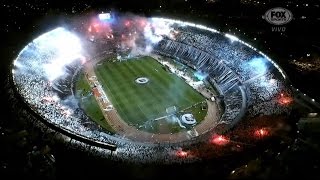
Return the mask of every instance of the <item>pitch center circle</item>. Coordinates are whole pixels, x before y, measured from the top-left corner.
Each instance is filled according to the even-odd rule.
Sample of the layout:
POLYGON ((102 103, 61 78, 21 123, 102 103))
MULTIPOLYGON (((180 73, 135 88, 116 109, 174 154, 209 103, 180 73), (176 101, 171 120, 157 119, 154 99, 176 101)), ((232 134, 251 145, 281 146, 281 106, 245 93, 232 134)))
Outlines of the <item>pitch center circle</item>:
POLYGON ((135 82, 139 84, 145 84, 149 82, 149 79, 145 77, 140 77, 136 79, 135 82))

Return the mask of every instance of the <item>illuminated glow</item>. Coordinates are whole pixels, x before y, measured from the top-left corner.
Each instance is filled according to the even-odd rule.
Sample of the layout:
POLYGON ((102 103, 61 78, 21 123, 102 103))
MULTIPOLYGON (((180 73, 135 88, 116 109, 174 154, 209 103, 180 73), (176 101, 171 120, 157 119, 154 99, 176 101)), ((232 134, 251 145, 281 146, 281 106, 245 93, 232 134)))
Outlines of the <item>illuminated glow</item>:
POLYGON ((154 34, 152 28, 150 24, 148 25, 144 28, 144 36, 148 42, 149 41, 151 44, 155 44, 161 41, 163 38, 162 36, 154 34))
POLYGON ((44 44, 43 45, 42 47, 46 48, 50 48, 55 50, 55 56, 51 58, 53 59, 47 59, 50 61, 46 64, 43 64, 42 67, 47 75, 48 81, 52 81, 65 74, 65 66, 82 57, 81 53, 82 49, 80 39, 74 34, 62 28, 60 29, 56 29, 49 38, 40 42, 44 44))
MULTIPOLYGON (((117 41, 117 43, 120 42, 117 47, 122 48, 119 44, 125 42, 130 45, 130 48, 132 48, 136 45, 135 38, 139 36, 145 35, 145 39, 152 43, 144 43, 146 52, 152 52, 153 47, 153 43, 156 43, 160 41, 164 38, 174 39, 179 32, 173 28, 181 25, 174 25, 170 20, 164 20, 164 22, 158 23, 156 21, 151 23, 144 18, 141 22, 141 24, 137 23, 138 21, 132 20, 131 28, 126 28, 129 32, 113 31, 117 33, 115 35, 117 39, 119 35, 118 33, 123 33, 123 40, 117 41), (139 27, 143 25, 143 28, 139 27), (164 27, 162 30, 162 25, 164 27)), ((42 61, 39 57, 39 61, 38 65, 39 69, 39 75, 45 76, 43 79, 45 84, 47 79, 48 85, 50 81, 50 86, 54 86, 57 85, 57 81, 53 81, 57 78, 53 77, 49 78, 48 72, 50 74, 55 73, 55 76, 61 74, 66 75, 68 72, 65 67, 68 62, 73 62, 78 59, 83 65, 88 60, 84 57, 80 46, 75 45, 72 40, 66 39, 68 45, 64 44, 59 41, 56 43, 58 47, 48 56, 49 58, 42 61), (51 70, 50 68, 58 69, 58 71, 51 70), (75 49, 79 49, 79 51, 70 49, 76 47, 75 49), (69 61, 68 59, 74 59, 69 61), (51 59, 51 55, 53 55, 51 59), (54 53, 59 52, 56 54, 54 53)), ((97 23, 90 25, 87 31, 96 33, 96 28, 100 29, 101 34, 94 34, 88 33, 87 38, 93 41, 96 37, 98 43, 101 37, 106 38, 113 38, 113 35, 106 32, 106 27, 108 23, 99 22, 96 16, 97 23)), ((61 106, 64 115, 71 118, 65 120, 70 121, 75 125, 69 127, 76 132, 77 134, 79 130, 83 131, 85 135, 90 134, 85 132, 88 130, 79 125, 80 128, 78 130, 78 125, 77 118, 72 118, 72 109, 69 109, 61 105, 57 104, 57 106, 61 106)), ((207 143, 219 145, 224 145, 231 141, 231 140, 221 135, 215 135, 211 140, 206 139, 207 143)), ((272 86, 276 87, 278 84, 276 79, 268 79, 267 78, 260 80, 259 78, 257 82, 261 82, 261 85, 268 89, 269 95, 271 94, 269 88, 272 86)), ((170 155, 176 155, 180 157, 190 156, 189 153, 194 151, 185 151, 181 150, 177 151, 173 150, 174 151, 170 151, 170 155)), ((260 74, 260 72, 265 72, 264 70, 263 63, 255 62, 251 62, 251 66, 260 74)), ((208 28, 204 26, 191 23, 184 23, 183 25, 193 26, 213 32, 219 32, 212 29, 208 28)), ((58 96, 50 96, 53 94, 47 94, 51 101, 57 101, 58 96)), ((234 36, 230 35, 229 39, 238 41, 246 44, 234 36)), ((40 41, 36 40, 41 45, 40 49, 44 47, 44 51, 47 49, 51 50, 51 47, 46 47, 42 45, 40 41)), ((257 132, 262 135, 266 134, 263 129, 257 132)), ((264 56, 265 61, 267 64, 270 59, 264 56)), ((60 123, 60 119, 54 119, 53 122, 60 123)), ((125 25, 122 20, 119 24, 123 27, 125 25)), ((15 68, 20 74, 21 72, 19 67, 15 68)), ((47 42, 51 43, 50 39, 47 35, 47 42)), ((43 87, 39 87, 39 92, 43 91, 43 87)), ((286 96, 282 93, 279 97, 283 98, 286 96)), ((37 102, 37 99, 33 99, 29 102, 37 102)), ((205 75, 200 74, 200 78, 204 78, 205 75)), ((79 45, 82 43, 78 40, 77 44, 79 45)), ((30 69, 34 67, 32 65, 30 62, 30 69)), ((249 45, 247 46, 255 50, 252 46, 249 45)), ((126 47, 129 46, 125 46, 126 50, 132 50, 126 47)), ((240 148, 240 145, 236 145, 237 148, 240 148)), ((17 66, 17 62, 12 63, 17 66)), ((31 97, 39 98, 36 96, 29 96, 31 97)), ((93 60, 90 56, 88 59, 93 60)), ((20 63, 24 62, 19 60, 19 64, 20 63)), ((21 60, 23 60, 24 56, 22 56, 21 60)), ((279 80, 279 84, 283 83, 279 80)), ((85 31, 87 26, 85 26, 84 29, 85 31)), ((56 112, 61 113, 61 110, 56 112)), ((114 45, 110 43, 109 46, 114 45)), ((91 53, 85 53, 89 55, 91 53)), ((34 90, 38 90, 35 87, 34 90)), ((68 125, 63 125, 63 127, 68 125)), ((36 58, 35 61, 38 61, 36 58)), ((281 73, 283 72, 279 70, 281 73)), ((41 96, 39 99, 43 97, 41 96)))
POLYGON ((85 57, 83 56, 80 58, 81 62, 82 65, 86 63, 87 61, 85 57))
POLYGON ((198 71, 194 73, 194 75, 197 79, 201 81, 205 79, 207 79, 205 78, 209 75, 208 74, 198 71))
POLYGON ((288 105, 292 103, 293 101, 292 97, 288 96, 283 93, 281 93, 279 99, 278 98, 278 103, 281 105, 288 105))
POLYGON ((160 21, 156 19, 154 21, 153 19, 151 24, 154 30, 154 34, 159 36, 164 35, 168 35, 166 36, 170 35, 170 33, 174 30, 172 26, 173 24, 169 22, 164 21, 160 21))
POLYGON ((81 42, 79 38, 74 34, 67 30, 61 27, 60 27, 51 31, 40 36, 34 40, 21 51, 18 56, 16 61, 13 63, 20 66, 17 66, 17 71, 22 72, 29 69, 35 70, 42 74, 48 81, 53 81, 59 77, 64 75, 66 72, 65 66, 79 59, 82 55, 82 51, 81 42), (21 54, 29 53, 29 57, 33 59, 31 62, 29 59, 24 59, 24 57, 20 57, 21 54), (31 50, 32 45, 38 47, 36 55, 32 49, 31 50), (24 61, 30 61, 28 66, 24 66, 20 65, 24 61), (47 56, 47 59, 42 59, 41 56, 47 56))
POLYGON ((276 83, 276 80, 274 79, 270 79, 269 82, 271 85, 276 83))
POLYGON ((263 138, 267 136, 269 136, 270 132, 265 128, 261 128, 259 129, 254 132, 254 136, 258 138, 263 138))
POLYGON ((126 20, 124 24, 127 28, 128 27, 132 24, 131 23, 128 19, 127 22, 126 20))
POLYGON ((98 15, 99 19, 103 21, 106 20, 110 20, 111 18, 111 14, 109 13, 102 13, 98 15))
POLYGON ((16 58, 13 62, 14 66, 17 66, 18 62, 16 58))
POLYGON ((217 145, 221 145, 221 146, 225 145, 229 143, 229 141, 225 136, 221 135, 214 135, 211 141, 213 144, 217 145))
POLYGON ((176 156, 183 158, 184 157, 188 156, 188 152, 184 151, 181 149, 180 149, 176 152, 176 156))
POLYGON ((240 39, 235 36, 229 34, 225 34, 225 37, 229 38, 232 42, 235 41, 240 41, 238 40, 240 39))
POLYGON ((261 75, 266 73, 268 69, 267 60, 265 58, 261 57, 257 58, 253 58, 246 63, 245 63, 241 66, 245 69, 253 69, 253 70, 257 75, 261 75))

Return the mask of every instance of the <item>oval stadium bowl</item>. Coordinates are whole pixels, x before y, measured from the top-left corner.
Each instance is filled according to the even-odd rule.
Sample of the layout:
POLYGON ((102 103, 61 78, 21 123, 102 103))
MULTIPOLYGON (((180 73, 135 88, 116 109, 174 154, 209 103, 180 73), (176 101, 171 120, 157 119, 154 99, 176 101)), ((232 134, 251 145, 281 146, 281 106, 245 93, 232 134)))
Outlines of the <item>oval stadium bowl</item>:
POLYGON ((293 93, 287 85, 288 79, 283 70, 270 58, 250 45, 236 37, 199 24, 158 17, 149 17, 106 14, 77 18, 67 26, 56 28, 37 37, 23 48, 12 64, 12 80, 15 95, 28 109, 25 113, 34 116, 34 123, 41 123, 46 132, 54 131, 59 138, 75 146, 111 159, 139 162, 160 162, 164 163, 185 162, 193 162, 245 150, 260 141, 272 136, 272 130, 291 110, 293 93), (261 136, 256 135, 259 129, 269 130, 261 136))

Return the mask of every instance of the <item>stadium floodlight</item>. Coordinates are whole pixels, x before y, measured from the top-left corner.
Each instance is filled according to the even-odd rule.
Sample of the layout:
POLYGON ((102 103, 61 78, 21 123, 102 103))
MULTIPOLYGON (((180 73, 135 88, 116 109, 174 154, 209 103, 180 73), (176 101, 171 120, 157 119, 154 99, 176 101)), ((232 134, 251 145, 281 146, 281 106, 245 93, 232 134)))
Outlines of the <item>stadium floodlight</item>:
POLYGON ((235 41, 239 41, 239 39, 237 37, 226 33, 225 36, 225 37, 229 38, 232 42, 235 41))
POLYGON ((17 66, 18 62, 16 58, 13 62, 14 66, 17 66))
POLYGON ((99 19, 103 21, 106 20, 110 20, 111 18, 111 14, 109 13, 102 13, 98 15, 99 19))

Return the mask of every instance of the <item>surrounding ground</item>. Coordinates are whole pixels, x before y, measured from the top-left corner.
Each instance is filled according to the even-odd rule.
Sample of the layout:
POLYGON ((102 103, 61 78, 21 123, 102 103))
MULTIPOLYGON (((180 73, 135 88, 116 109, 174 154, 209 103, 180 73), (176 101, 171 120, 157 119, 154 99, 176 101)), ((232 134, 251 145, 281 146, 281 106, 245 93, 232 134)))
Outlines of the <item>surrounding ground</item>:
MULTIPOLYGON (((177 107, 178 111, 190 107, 197 103, 202 102, 206 99, 176 75, 170 73, 159 63, 154 59, 150 57, 139 57, 141 58, 113 62, 109 60, 104 60, 104 62, 96 66, 95 71, 98 79, 107 95, 123 120, 129 124, 138 128, 153 121, 153 120, 167 115, 166 109, 173 106, 177 107), (139 84, 134 81, 140 77, 147 77, 150 81, 146 84, 139 84)), ((206 111, 201 111, 200 107, 194 107, 200 110, 196 116, 198 123, 203 120, 206 115, 206 111)))

